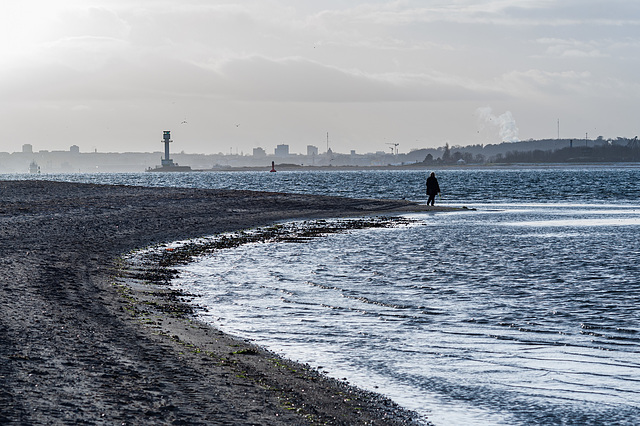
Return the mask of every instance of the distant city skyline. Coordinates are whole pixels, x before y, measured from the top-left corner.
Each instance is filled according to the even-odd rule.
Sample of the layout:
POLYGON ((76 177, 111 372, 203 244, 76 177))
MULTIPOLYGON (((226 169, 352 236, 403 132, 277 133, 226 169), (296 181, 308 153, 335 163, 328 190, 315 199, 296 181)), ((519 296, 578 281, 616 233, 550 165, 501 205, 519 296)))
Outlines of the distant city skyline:
POLYGON ((637 135, 640 91, 640 3, 630 0, 596 1, 592 0, 414 1, 295 1, 291 0, 223 1, 27 0, 0 4, 0 126, 3 140, 1 152, 20 152, 24 144, 32 144, 35 150, 67 150, 75 144, 84 152, 161 152, 163 130, 172 131, 173 151, 208 154, 238 152, 249 154, 258 146, 271 154, 277 145, 286 144, 292 153, 305 153, 309 144, 325 152, 328 145, 333 151, 367 153, 397 148, 402 154, 414 149, 456 145, 487 144, 529 139, 633 137, 637 135))

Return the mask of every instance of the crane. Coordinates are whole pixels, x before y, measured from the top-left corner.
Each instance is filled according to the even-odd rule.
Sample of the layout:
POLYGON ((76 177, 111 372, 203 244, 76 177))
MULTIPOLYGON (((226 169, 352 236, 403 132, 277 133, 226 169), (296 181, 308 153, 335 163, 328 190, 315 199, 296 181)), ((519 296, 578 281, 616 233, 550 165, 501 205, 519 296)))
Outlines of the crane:
POLYGON ((399 143, 387 143, 385 144, 392 145, 390 148, 391 149, 391 153, 394 154, 394 147, 395 149, 395 155, 399 154, 398 153, 398 148, 399 143))

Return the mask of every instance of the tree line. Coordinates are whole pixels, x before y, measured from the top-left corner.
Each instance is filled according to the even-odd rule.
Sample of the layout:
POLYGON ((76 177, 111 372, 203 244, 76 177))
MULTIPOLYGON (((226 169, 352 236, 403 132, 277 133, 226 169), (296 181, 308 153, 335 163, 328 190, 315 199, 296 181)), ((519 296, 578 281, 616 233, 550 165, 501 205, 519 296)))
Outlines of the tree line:
POLYGON ((619 162, 640 162, 640 143, 639 139, 618 138, 613 140, 600 137, 595 140, 567 140, 569 145, 557 149, 509 150, 492 155, 486 155, 481 152, 484 148, 476 146, 450 148, 447 143, 442 150, 442 155, 435 159, 432 154, 428 154, 423 161, 424 164, 438 164, 442 165, 463 164, 478 164, 495 163, 500 164, 523 163, 546 163, 619 162))

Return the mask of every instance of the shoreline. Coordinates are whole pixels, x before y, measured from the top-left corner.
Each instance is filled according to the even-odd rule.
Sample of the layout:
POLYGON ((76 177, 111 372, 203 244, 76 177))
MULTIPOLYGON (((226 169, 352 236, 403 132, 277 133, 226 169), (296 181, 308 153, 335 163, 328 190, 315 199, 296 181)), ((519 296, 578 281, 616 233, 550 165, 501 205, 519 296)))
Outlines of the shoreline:
MULTIPOLYGON (((471 163, 462 165, 454 164, 432 164, 416 163, 397 165, 363 166, 340 165, 332 166, 323 166, 301 165, 283 163, 274 165, 277 171, 293 172, 318 171, 326 172, 333 171, 421 171, 458 170, 486 170, 535 169, 584 168, 603 168, 607 167, 628 168, 640 168, 640 163, 636 162, 569 162, 565 163, 485 163, 481 164, 471 163)), ((269 172, 270 166, 224 166, 208 169, 194 169, 189 172, 269 172)))
MULTIPOLYGON (((249 346, 218 331, 188 319, 174 319, 170 310, 152 320, 175 332, 159 333, 152 323, 143 324, 127 310, 130 302, 114 278, 122 271, 116 261, 125 253, 152 245, 258 227, 289 219, 358 216, 399 212, 456 210, 444 207, 434 209, 406 201, 380 200, 357 200, 335 197, 241 191, 117 186, 39 181, 0 181, 0 231, 3 275, 7 278, 0 289, 0 423, 12 423, 167 424, 177 422, 192 424, 311 424, 319 422, 342 424, 372 422, 376 424, 411 424, 412 416, 375 394, 360 393, 346 384, 334 383, 333 388, 314 387, 326 381, 301 365, 278 360, 259 348, 249 346), (212 357, 205 353, 217 346, 231 355, 212 357), (296 402, 285 392, 293 389, 306 398, 296 402), (190 350, 196 341, 201 350, 190 350), (265 369, 250 370, 260 363, 265 369)), ((142 305, 157 308, 152 303, 142 305)))
POLYGON ((356 229, 404 226, 415 221, 398 217, 375 217, 368 218, 298 221, 161 245, 134 252, 122 259, 121 272, 115 285, 128 301, 126 309, 137 321, 183 346, 186 350, 226 367, 238 376, 246 377, 260 385, 277 393, 282 406, 299 414, 311 423, 368 424, 379 418, 391 424, 431 424, 425 419, 377 393, 351 386, 346 378, 340 380, 328 377, 309 365, 285 358, 246 339, 229 335, 198 319, 197 314, 202 308, 190 302, 196 296, 171 287, 171 280, 180 275, 173 267, 190 263, 198 257, 247 244, 261 242, 304 242, 334 233, 341 233, 356 229), (345 407, 329 414, 317 412, 316 404, 326 405, 334 400, 327 400, 327 394, 335 400, 342 399, 345 407))

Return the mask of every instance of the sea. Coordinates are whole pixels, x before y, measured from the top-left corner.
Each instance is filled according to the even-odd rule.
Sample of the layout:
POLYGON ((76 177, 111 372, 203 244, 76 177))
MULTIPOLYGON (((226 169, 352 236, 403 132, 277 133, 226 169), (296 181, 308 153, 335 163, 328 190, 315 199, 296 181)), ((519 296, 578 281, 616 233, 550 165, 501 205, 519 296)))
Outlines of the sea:
MULTIPOLYGON (((448 212, 404 214, 412 221, 391 228, 361 229, 314 238, 304 242, 254 243, 220 251, 184 266, 172 286, 198 295, 192 302, 205 308, 197 316, 223 331, 257 343, 285 357, 308 364, 331 377, 386 396, 436 425, 640 425, 640 165, 575 166, 434 169, 442 191, 436 205, 467 208, 448 212)), ((44 175, 2 175, 3 179, 43 179, 133 185, 241 189, 370 198, 403 199, 425 203, 425 179, 431 170, 383 171, 235 172, 44 175)))

